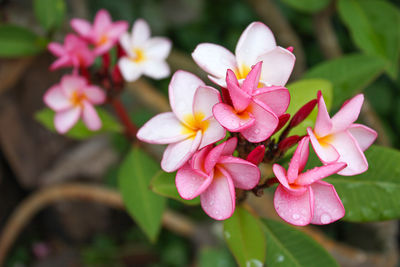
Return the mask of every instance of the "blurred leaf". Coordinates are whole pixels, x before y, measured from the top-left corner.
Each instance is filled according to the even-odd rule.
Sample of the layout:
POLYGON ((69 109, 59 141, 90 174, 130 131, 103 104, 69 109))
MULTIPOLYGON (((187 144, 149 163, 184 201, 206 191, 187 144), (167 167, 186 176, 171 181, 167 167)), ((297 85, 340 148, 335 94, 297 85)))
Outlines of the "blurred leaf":
MULTIPOLYGON (((324 180, 334 185, 336 190, 340 197, 346 210, 344 219, 349 221, 358 222, 377 221, 393 219, 398 219, 400 216, 400 151, 394 149, 377 146, 373 146, 365 152, 369 165, 369 170, 359 175, 349 177, 345 176, 334 175, 324 180)), ((311 158, 314 165, 321 164, 316 156, 311 158)))
POLYGON ((45 49, 48 41, 42 38, 34 33, 28 29, 18 26, 8 24, 10 25, 0 25, 0 57, 6 57, 6 58, 27 56, 37 54, 45 49))
POLYGON ((397 76, 400 51, 400 13, 396 6, 387 1, 379 0, 340 0, 338 4, 338 8, 340 16, 349 29, 354 42, 361 50, 370 55, 376 55, 387 60, 387 71, 391 78, 395 79, 397 76))
MULTIPOLYGON (((328 111, 330 109, 332 101, 332 85, 329 81, 321 79, 304 79, 302 80, 288 84, 287 87, 291 95, 291 100, 287 112, 292 116, 305 104, 311 100, 317 98, 317 93, 320 89, 325 99, 328 111)), ((300 136, 306 134, 307 127, 313 127, 315 123, 317 115, 317 109, 315 108, 306 119, 296 127, 290 131, 290 135, 298 135, 300 136)), ((277 133, 278 137, 285 127, 277 133)))
POLYGON ((242 207, 237 207, 232 217, 224 221, 224 236, 229 248, 234 256, 239 266, 244 267, 256 267, 261 266, 265 259, 266 249, 266 241, 261 228, 259 220, 242 207))
POLYGON ((200 253, 198 261, 198 267, 228 267, 235 266, 235 263, 228 251, 220 249, 209 248, 205 248, 200 251, 200 253))
MULTIPOLYGON (((121 132, 122 128, 121 126, 114 116, 110 115, 106 110, 96 106, 96 110, 102 122, 102 128, 97 131, 93 131, 89 130, 86 126, 81 120, 70 130, 65 135, 71 138, 80 140, 89 138, 101 133, 112 132, 121 132)), ((44 126, 51 131, 56 132, 54 125, 54 118, 55 112, 49 108, 45 108, 35 113, 35 119, 41 123, 44 126)))
POLYGON ((200 204, 200 200, 198 196, 197 198, 190 200, 185 200, 181 198, 178 192, 175 184, 175 180, 176 172, 172 173, 168 173, 163 171, 164 170, 159 170, 152 179, 150 185, 150 189, 155 193, 162 196, 177 200, 189 205, 196 205, 200 204))
POLYGON ((119 189, 122 195, 123 201, 127 208, 128 212, 139 226, 146 234, 150 240, 150 241, 155 242, 160 231, 162 215, 165 207, 165 198, 158 196, 149 189, 150 180, 159 169, 158 164, 143 151, 136 147, 133 147, 124 160, 119 171, 119 189))
POLYGON ((266 266, 270 267, 283 266, 281 267, 291 266, 302 267, 300 266, 309 267, 318 267, 325 266, 323 267, 338 266, 338 265, 329 253, 319 244, 310 237, 302 232, 287 224, 272 220, 262 220, 263 230, 264 230, 268 246, 267 249, 266 262, 266 266))
POLYGON ((327 6, 330 2, 330 0, 281 0, 285 3, 296 10, 308 13, 313 13, 319 11, 327 6))
POLYGON ((44 29, 49 32, 50 31, 60 27, 64 21, 66 10, 66 5, 64 0, 34 0, 34 10, 36 18, 44 29))
POLYGON ((321 78, 329 80, 333 85, 334 90, 333 91, 334 96, 333 99, 333 107, 339 107, 347 99, 352 97, 355 93, 359 92, 376 79, 384 70, 385 66, 385 62, 381 59, 375 56, 372 56, 360 54, 354 54, 350 55, 347 55, 340 58, 324 62, 314 67, 303 76, 306 78, 321 78))

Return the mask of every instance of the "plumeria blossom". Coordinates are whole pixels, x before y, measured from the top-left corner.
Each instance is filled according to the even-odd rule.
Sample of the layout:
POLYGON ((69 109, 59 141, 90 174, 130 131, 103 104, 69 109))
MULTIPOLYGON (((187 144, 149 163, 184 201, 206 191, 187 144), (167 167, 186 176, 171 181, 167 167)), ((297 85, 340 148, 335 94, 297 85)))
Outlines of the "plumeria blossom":
POLYGON ((176 186, 181 197, 185 199, 192 199, 200 195, 201 206, 206 213, 212 218, 218 220, 224 220, 228 218, 233 214, 235 207, 235 187, 240 189, 249 190, 253 188, 258 184, 260 177, 260 172, 257 166, 245 160, 232 156, 237 144, 237 138, 232 138, 215 147, 211 145, 205 147, 196 153, 191 160, 178 170, 176 177, 176 186))
POLYGON ((301 226, 309 224, 329 224, 343 217, 345 213, 345 211, 341 201, 337 194, 334 186, 320 179, 322 179, 336 173, 346 167, 346 163, 338 162, 328 164, 302 173, 307 161, 309 153, 309 137, 304 137, 300 142, 292 158, 287 172, 283 167, 277 164, 273 164, 273 171, 280 183, 275 191, 274 200, 274 206, 279 216, 288 223, 301 226))
POLYGON ((272 135, 279 123, 279 117, 286 111, 290 101, 290 95, 287 89, 281 86, 277 86, 258 88, 260 73, 261 75, 262 62, 258 62, 252 69, 240 86, 236 76, 232 70, 227 71, 226 79, 227 87, 232 105, 224 103, 216 104, 213 108, 213 114, 217 121, 225 128, 232 132, 239 132, 250 142, 262 142, 272 135))
POLYGON ((150 38, 151 33, 149 25, 142 19, 137 19, 133 25, 131 34, 127 33, 123 34, 120 39, 120 43, 126 53, 126 56, 121 58, 118 63, 118 65, 125 80, 130 82, 136 80, 143 74, 155 79, 161 79, 170 75, 170 70, 168 65, 165 61, 169 54, 171 49, 171 43, 169 39, 161 37, 154 37, 150 38))
POLYGON ((210 74, 209 78, 218 85, 225 87, 225 76, 227 69, 232 69, 239 80, 244 79, 250 71, 251 67, 261 60, 264 64, 261 73, 260 81, 267 86, 284 86, 289 78, 295 63, 295 56, 287 49, 277 46, 273 33, 267 26, 260 22, 252 22, 241 35, 239 40, 236 46, 235 55, 225 48, 215 44, 207 43, 199 44, 192 54, 194 61, 204 70, 210 74))
POLYGON ((82 117, 83 121, 90 130, 97 130, 101 128, 101 121, 93 105, 98 105, 104 103, 106 96, 104 92, 99 87, 88 84, 85 78, 75 75, 66 75, 62 77, 60 84, 53 85, 44 96, 44 101, 46 105, 56 112, 54 119, 55 127, 58 132, 62 134, 65 133, 82 117))
POLYGON ((190 73, 183 71, 177 71, 173 76, 169 85, 169 98, 172 112, 162 113, 154 117, 149 121, 138 131, 137 136, 141 141, 156 144, 169 144, 164 153, 161 165, 164 170, 168 172, 172 172, 183 166, 186 162, 197 150, 214 143, 224 138, 226 133, 225 129, 213 118, 212 109, 213 105, 220 102, 220 96, 218 90, 205 85, 198 77, 190 73))
POLYGON ((374 130, 363 125, 354 123, 358 117, 365 97, 360 93, 345 103, 337 113, 331 119, 328 113, 324 100, 320 92, 318 95, 318 113, 316 122, 313 130, 309 127, 307 131, 310 137, 311 143, 317 155, 324 164, 337 161, 346 163, 347 167, 342 170, 338 174, 347 176, 359 174, 368 170, 368 163, 363 152, 375 141, 377 134, 374 130))
POLYGON ((97 55, 101 55, 105 53, 111 49, 118 41, 120 37, 128 28, 128 23, 125 21, 120 21, 112 22, 111 15, 104 9, 100 9, 97 13, 94 19, 93 25, 86 20, 77 18, 71 20, 71 27, 82 37, 89 42, 94 45, 94 53, 97 55))
POLYGON ((89 67, 93 63, 95 59, 95 55, 89 48, 86 42, 79 37, 73 34, 67 34, 64 40, 64 44, 60 44, 55 42, 50 43, 48 46, 49 51, 59 58, 50 66, 50 70, 55 70, 62 67, 73 67, 76 69, 80 67, 89 67))

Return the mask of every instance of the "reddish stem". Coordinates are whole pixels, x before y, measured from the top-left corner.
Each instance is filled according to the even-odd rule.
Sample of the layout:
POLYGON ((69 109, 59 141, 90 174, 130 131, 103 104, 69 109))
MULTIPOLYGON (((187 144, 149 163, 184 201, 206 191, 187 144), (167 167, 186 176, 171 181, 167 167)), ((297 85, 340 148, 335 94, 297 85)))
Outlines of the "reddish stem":
POLYGON ((118 98, 111 99, 111 103, 115 110, 117 115, 124 126, 128 139, 133 140, 136 138, 137 129, 135 125, 132 122, 125 108, 121 102, 118 98))

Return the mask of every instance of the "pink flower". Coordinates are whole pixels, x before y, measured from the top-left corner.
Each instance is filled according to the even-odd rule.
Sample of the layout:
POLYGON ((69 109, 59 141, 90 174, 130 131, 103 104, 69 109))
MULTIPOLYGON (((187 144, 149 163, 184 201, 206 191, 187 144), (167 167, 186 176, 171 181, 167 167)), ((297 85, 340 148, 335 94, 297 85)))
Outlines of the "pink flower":
POLYGON ((92 26, 89 22, 83 19, 76 18, 71 20, 71 26, 77 33, 88 41, 95 46, 94 53, 97 55, 101 55, 107 52, 113 46, 117 43, 121 35, 126 31, 128 27, 128 23, 124 21, 120 21, 112 22, 110 14, 106 10, 102 9, 97 12, 92 26))
POLYGON ((59 133, 64 134, 82 117, 83 121, 90 130, 97 130, 101 128, 101 121, 93 105, 98 105, 104 103, 106 97, 104 92, 99 87, 88 84, 85 78, 74 75, 66 75, 62 77, 60 84, 53 85, 45 94, 44 99, 45 104, 57 113, 54 118, 55 128, 59 133))
POLYGON ((186 162, 197 150, 214 143, 224 138, 226 133, 225 129, 215 120, 212 114, 212 109, 213 105, 220 102, 220 96, 217 90, 204 84, 198 77, 190 73, 183 71, 177 71, 173 76, 169 85, 169 96, 172 112, 162 113, 154 117, 138 130, 137 138, 148 143, 159 144, 169 144, 164 153, 161 165, 166 172, 172 172, 183 166, 186 162))
POLYGON ((276 45, 275 39, 272 32, 267 26, 260 22, 252 22, 242 34, 236 46, 235 55, 223 47, 215 44, 205 43, 198 45, 192 54, 193 59, 201 68, 210 74, 209 78, 218 85, 225 87, 225 76, 227 69, 232 69, 235 73, 239 80, 244 79, 250 71, 251 66, 255 65, 258 61, 263 61, 263 66, 260 81, 267 86, 284 86, 289 78, 295 63, 295 56, 288 50, 276 45))
POLYGON ((301 226, 309 224, 329 224, 343 217, 345 213, 342 203, 336 192, 335 188, 330 184, 320 180, 343 169, 347 165, 344 163, 333 163, 301 173, 306 165, 309 153, 309 137, 305 137, 300 142, 291 160, 287 173, 283 167, 277 164, 273 164, 273 171, 280 183, 275 191, 274 200, 274 206, 279 216, 288 223, 301 226))
POLYGON ((183 167, 178 170, 176 177, 176 185, 180 196, 184 199, 192 199, 200 195, 201 206, 206 213, 212 218, 218 220, 224 220, 228 218, 233 214, 235 207, 235 187, 240 189, 249 190, 253 188, 258 184, 260 177, 260 172, 257 166, 245 160, 232 156, 237 144, 237 138, 232 138, 227 141, 213 148, 211 145, 204 148, 195 154, 189 163, 186 163, 183 167))
POLYGON ((258 62, 252 69, 243 82, 242 86, 240 86, 234 72, 228 69, 226 79, 227 87, 232 104, 232 106, 225 103, 216 104, 213 109, 214 116, 219 123, 231 132, 239 132, 250 142, 256 143, 264 141, 271 136, 278 125, 280 116, 286 111, 290 101, 290 94, 286 88, 278 86, 258 88, 262 62, 258 62))
POLYGON ((318 93, 318 113, 316 122, 313 131, 310 127, 307 130, 310 137, 311 143, 317 155, 324 164, 337 161, 346 163, 347 167, 342 170, 338 174, 347 176, 359 174, 368 170, 368 163, 363 152, 375 141, 377 134, 374 130, 363 125, 354 123, 358 117, 365 97, 361 94, 357 95, 345 103, 337 113, 331 119, 328 113, 322 94, 318 93))
POLYGON ((120 39, 121 45, 125 51, 127 56, 123 57, 119 60, 118 65, 125 80, 130 82, 136 80, 143 74, 155 79, 161 79, 170 75, 170 70, 168 65, 165 61, 171 49, 171 42, 167 38, 157 37, 150 38, 151 33, 149 25, 142 19, 137 19, 133 26, 131 34, 125 33, 120 39))
POLYGON ((59 58, 49 67, 53 70, 63 67, 72 67, 76 68, 83 67, 89 67, 93 63, 95 59, 95 55, 93 53, 88 47, 87 43, 83 40, 77 36, 73 34, 67 34, 64 40, 64 44, 60 44, 55 42, 50 43, 48 46, 49 51, 59 58))

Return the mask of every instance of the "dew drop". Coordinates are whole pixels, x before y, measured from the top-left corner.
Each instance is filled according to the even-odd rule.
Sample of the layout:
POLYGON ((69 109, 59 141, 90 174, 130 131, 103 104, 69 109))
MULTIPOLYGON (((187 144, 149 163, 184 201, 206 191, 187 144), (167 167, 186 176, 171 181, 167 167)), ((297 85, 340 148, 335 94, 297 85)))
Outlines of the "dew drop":
POLYGON ((325 213, 323 213, 320 218, 321 223, 323 224, 327 224, 331 222, 331 216, 329 214, 325 213))
POLYGON ((278 255, 276 259, 276 262, 283 262, 285 258, 283 255, 278 255))

